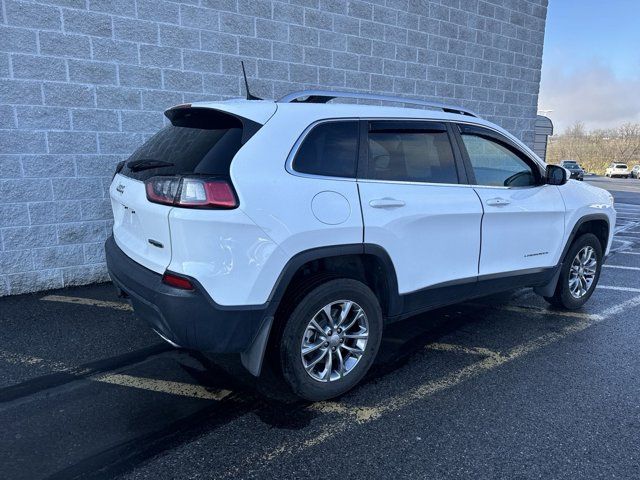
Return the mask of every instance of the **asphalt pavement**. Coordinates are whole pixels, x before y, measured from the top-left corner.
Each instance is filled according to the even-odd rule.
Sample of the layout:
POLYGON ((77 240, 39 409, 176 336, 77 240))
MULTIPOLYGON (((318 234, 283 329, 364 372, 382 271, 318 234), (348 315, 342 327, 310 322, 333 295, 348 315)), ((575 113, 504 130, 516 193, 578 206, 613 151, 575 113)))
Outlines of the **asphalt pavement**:
POLYGON ((258 380, 245 373, 233 357, 208 358, 195 352, 173 349, 159 339, 106 284, 0 298, 0 479, 76 478, 378 478, 551 479, 640 478, 640 180, 590 177, 585 180, 614 193, 618 217, 612 255, 603 269, 598 288, 588 303, 578 312, 554 311, 528 288, 434 311, 393 325, 386 330, 378 360, 362 384, 337 400, 312 404, 299 401, 282 392, 278 380, 268 373, 258 380))

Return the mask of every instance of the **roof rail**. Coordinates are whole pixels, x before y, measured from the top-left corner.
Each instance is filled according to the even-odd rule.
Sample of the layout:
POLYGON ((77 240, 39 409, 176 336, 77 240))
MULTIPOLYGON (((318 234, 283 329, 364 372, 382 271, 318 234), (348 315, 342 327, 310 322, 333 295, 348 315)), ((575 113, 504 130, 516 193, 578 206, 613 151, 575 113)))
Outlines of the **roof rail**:
POLYGON ((376 94, 340 91, 310 90, 305 90, 288 94, 276 101, 279 103, 326 103, 335 98, 345 98, 361 100, 373 100, 400 103, 423 106, 441 110, 445 112, 466 115, 474 117, 479 117, 473 111, 457 106, 416 99, 376 94))

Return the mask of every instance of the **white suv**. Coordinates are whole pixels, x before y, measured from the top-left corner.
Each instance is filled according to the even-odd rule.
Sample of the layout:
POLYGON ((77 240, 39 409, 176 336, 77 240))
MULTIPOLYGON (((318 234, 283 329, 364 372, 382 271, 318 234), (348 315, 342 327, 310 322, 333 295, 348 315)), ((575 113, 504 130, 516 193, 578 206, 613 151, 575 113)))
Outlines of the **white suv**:
POLYGON ((572 309, 582 306, 594 291, 603 261, 610 248, 616 215, 610 193, 566 178, 566 169, 543 163, 530 149, 504 130, 462 108, 394 97, 340 92, 308 91, 289 95, 276 102, 248 100, 178 105, 165 112, 171 124, 152 137, 118 168, 110 188, 114 217, 113 236, 106 241, 107 264, 114 283, 131 302, 136 313, 173 345, 209 352, 238 352, 247 370, 259 376, 264 359, 279 369, 294 392, 310 401, 334 397, 353 387, 369 369, 377 353, 384 325, 431 309, 504 290, 532 286, 552 304, 572 309), (399 102, 433 109, 403 108, 357 104, 329 104, 336 97, 399 102))
POLYGON ((629 178, 630 172, 627 165, 622 163, 611 163, 609 167, 605 170, 605 176, 612 178, 616 176, 627 178, 629 178))

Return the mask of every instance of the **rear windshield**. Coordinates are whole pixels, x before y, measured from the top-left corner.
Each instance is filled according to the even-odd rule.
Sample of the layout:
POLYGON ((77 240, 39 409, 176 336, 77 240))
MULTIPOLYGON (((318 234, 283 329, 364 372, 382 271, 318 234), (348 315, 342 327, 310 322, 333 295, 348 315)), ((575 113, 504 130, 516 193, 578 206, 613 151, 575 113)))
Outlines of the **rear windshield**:
POLYGON ((627 169, 627 165, 623 164, 618 164, 617 163, 616 168, 623 169, 627 169))
POLYGON ((162 175, 196 174, 228 176, 232 159, 242 146, 243 132, 243 125, 240 119, 220 111, 209 109, 188 108, 172 112, 171 118, 172 124, 162 129, 136 150, 126 162, 120 174, 140 180, 145 180, 153 176, 162 175))

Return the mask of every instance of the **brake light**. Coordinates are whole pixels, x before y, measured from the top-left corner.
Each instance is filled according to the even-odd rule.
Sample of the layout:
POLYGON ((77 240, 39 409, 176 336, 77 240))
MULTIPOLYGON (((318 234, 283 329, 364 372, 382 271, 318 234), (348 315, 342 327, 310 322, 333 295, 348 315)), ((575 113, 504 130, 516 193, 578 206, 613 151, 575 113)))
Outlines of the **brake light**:
POLYGON ((231 209, 238 207, 238 202, 232 186, 229 181, 217 178, 213 179, 194 177, 164 177, 158 176, 146 180, 145 184, 147 199, 151 202, 188 208, 217 209, 231 209))
POLYGON ((190 281, 186 278, 167 272, 165 272, 162 278, 162 282, 173 287, 188 290, 192 290, 195 288, 190 281))

